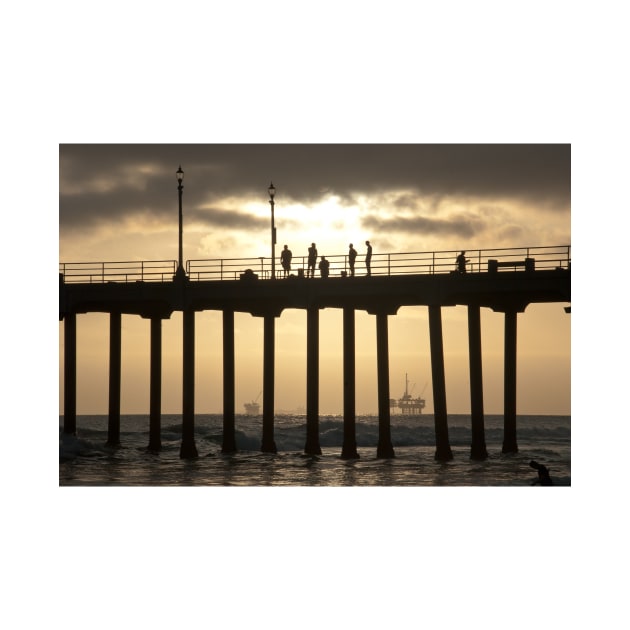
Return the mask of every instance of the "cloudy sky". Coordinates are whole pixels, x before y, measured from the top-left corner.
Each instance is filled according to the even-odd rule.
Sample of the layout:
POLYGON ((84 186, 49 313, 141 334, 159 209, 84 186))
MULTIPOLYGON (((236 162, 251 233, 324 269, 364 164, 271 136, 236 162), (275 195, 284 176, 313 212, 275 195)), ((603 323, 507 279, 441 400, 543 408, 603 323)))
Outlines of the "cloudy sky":
MULTIPOLYGON (((352 241, 359 252, 358 270, 369 239, 376 254, 565 245, 571 244, 571 146, 566 144, 530 145, 313 144, 131 145, 99 144, 60 145, 59 262, 157 260, 178 259, 178 197, 175 173, 181 163, 184 174, 184 259, 270 257, 270 209, 267 188, 272 180, 276 188, 275 219, 278 235, 277 255, 285 242, 297 257, 306 255, 309 243, 316 242, 320 255, 344 254, 352 241)), ((559 305, 535 305, 519 318, 519 413, 570 413, 570 319, 559 305)), ((403 308, 390 324, 392 398, 404 392, 405 372, 432 411, 426 307, 403 308)), ((280 410, 305 406, 305 313, 286 311, 278 322, 276 403, 280 410)), ((79 413, 106 413, 107 323, 105 316, 94 314, 79 317, 80 352, 79 413)), ((200 313, 197 337, 197 409, 200 413, 221 411, 221 346, 219 313, 200 313)), ((128 315, 123 324, 123 412, 146 413, 148 390, 147 321, 128 315)), ((465 308, 444 309, 449 412, 465 413, 469 410, 465 308)), ((237 313, 237 410, 262 390, 262 321, 237 313)), ((321 411, 325 413, 341 413, 340 314, 331 309, 322 312, 321 411)), ((357 409, 365 414, 376 410, 375 324, 365 313, 357 313, 358 343, 357 409)), ((489 414, 502 412, 502 316, 488 311, 483 318, 484 333, 486 409, 489 414)), ((181 329, 177 312, 165 325, 164 411, 176 413, 181 406, 181 329)))
POLYGON ((276 188, 276 221, 279 241, 289 241, 294 254, 305 254, 307 245, 315 239, 322 253, 344 253, 349 242, 371 240, 376 252, 415 251, 570 244, 570 145, 269 145, 265 144, 199 145, 60 145, 60 254, 62 261, 97 259, 104 244, 108 253, 124 260, 177 258, 177 188, 174 174, 181 163, 184 173, 184 258, 215 258, 269 255, 268 236, 270 219, 267 188, 272 179, 276 188))

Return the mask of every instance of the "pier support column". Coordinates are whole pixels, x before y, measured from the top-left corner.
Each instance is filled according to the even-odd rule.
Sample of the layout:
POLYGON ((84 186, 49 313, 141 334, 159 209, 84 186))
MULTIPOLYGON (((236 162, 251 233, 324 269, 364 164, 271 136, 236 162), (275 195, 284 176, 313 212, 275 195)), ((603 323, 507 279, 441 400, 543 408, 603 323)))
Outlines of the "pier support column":
POLYGON ((304 450, 305 454, 314 455, 321 455, 321 449, 319 441, 319 326, 319 307, 312 306, 307 309, 307 393, 306 442, 304 450))
POLYGON ((479 305, 468 305, 469 358, 470 380, 471 410, 471 429, 472 437, 470 458, 477 460, 484 460, 488 456, 485 439, 483 393, 482 364, 480 309, 479 305))
POLYGON ((516 387, 517 379, 516 375, 517 361, 517 312, 514 310, 505 312, 505 338, 504 361, 504 437, 502 453, 514 453, 518 452, 516 433, 516 387))
POLYGON ((230 310, 223 310, 223 432, 222 453, 232 453, 236 451, 235 428, 235 356, 234 333, 234 311, 230 310))
POLYGON ((191 459, 198 457, 194 434, 195 360, 195 311, 190 308, 185 308, 182 313, 183 317, 183 373, 182 406, 182 440, 180 450, 180 458, 191 459))
POLYGON ((277 453, 277 448, 274 439, 274 400, 275 378, 275 316, 267 313, 264 317, 264 329, 263 392, 263 429, 261 451, 269 453, 277 453))
POLYGON ((389 395, 389 366, 388 343, 388 322, 386 313, 376 313, 377 337, 377 369, 378 391, 379 435, 377 450, 377 458, 394 458, 395 456, 391 440, 390 414, 389 395))
POLYGON ((343 307, 343 370, 344 392, 344 412, 343 441, 341 459, 358 459, 359 455, 357 451, 356 436, 356 397, 355 364, 355 312, 353 308, 343 307))
POLYGON ((162 449, 161 440, 161 397, 162 391, 161 387, 162 373, 162 319, 158 316, 153 316, 150 320, 150 406, 149 439, 148 451, 158 452, 162 449))
POLYGON ((110 316, 109 363, 109 410, 107 446, 116 447, 120 446, 120 410, 121 388, 121 313, 113 311, 110 316))
POLYGON ((436 447, 435 460, 446 461, 453 459, 448 433, 445 376, 441 309, 439 305, 428 305, 429 319, 432 377, 434 408, 434 419, 436 439, 436 447))
POLYGON ((67 313, 64 318, 64 412, 63 431, 65 434, 76 435, 76 325, 76 314, 72 313, 67 313))

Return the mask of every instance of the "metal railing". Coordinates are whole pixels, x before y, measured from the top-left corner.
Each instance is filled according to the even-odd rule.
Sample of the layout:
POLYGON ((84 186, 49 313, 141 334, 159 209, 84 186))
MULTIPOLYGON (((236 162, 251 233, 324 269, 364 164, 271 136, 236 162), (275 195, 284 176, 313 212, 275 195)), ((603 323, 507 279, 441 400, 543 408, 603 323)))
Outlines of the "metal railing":
MULTIPOLYGON (((570 268, 570 246, 556 246, 470 250, 466 251, 467 264, 466 268, 469 273, 488 271, 488 260, 497 260, 502 263, 501 270, 506 271, 520 269, 526 259, 533 259, 537 270, 562 268, 566 269, 570 268), (514 262, 514 266, 509 266, 509 262, 514 262)), ((433 252, 406 252, 373 254, 370 267, 370 276, 380 276, 430 274, 449 273, 456 270, 456 258, 461 251, 444 250, 433 252)), ((239 279, 242 273, 249 269, 260 278, 267 279, 271 277, 272 271, 270 258, 258 258, 189 260, 186 264, 187 275, 192 280, 232 280, 239 279)), ((333 277, 345 274, 350 276, 350 268, 347 254, 338 254, 325 257, 330 262, 329 275, 333 277)), ((293 256, 289 274, 309 276, 307 256, 293 256)), ((366 276, 365 255, 358 255, 355 264, 355 276, 366 276)), ((275 269, 275 278, 282 278, 286 275, 278 260, 275 269)), ((314 276, 320 277, 318 266, 321 258, 317 259, 314 276)))
MULTIPOLYGON (((78 263, 60 263, 59 272, 64 275, 64 282, 83 283, 172 281, 177 265, 176 261, 127 261, 121 262, 78 263)), ((570 269, 571 259, 570 245, 556 246, 466 250, 467 265, 465 270, 469 273, 488 272, 490 260, 500 262, 497 272, 523 271, 525 259, 533 260, 534 270, 570 269)), ((432 252, 375 253, 371 258, 371 276, 390 276, 451 273, 457 269, 455 260, 461 251, 444 250, 432 252)), ((223 280, 238 280, 248 269, 260 279, 270 279, 272 274, 271 258, 266 257, 250 258, 199 259, 186 261, 186 274, 191 281, 223 280)), ((347 254, 325 255, 330 264, 329 277, 351 276, 347 254)), ((293 256, 290 274, 308 276, 308 256, 293 256)), ((358 254, 355 265, 355 276, 366 276, 365 255, 358 254)), ((283 278, 285 273, 278 259, 275 268, 275 278, 283 278)), ((318 266, 322 257, 318 257, 315 267, 315 277, 321 276, 318 266)))
POLYGON ((118 282, 126 283, 139 281, 146 282, 163 282, 172 280, 176 270, 177 262, 170 260, 160 261, 132 261, 59 263, 59 273, 63 274, 65 283, 95 283, 118 282))

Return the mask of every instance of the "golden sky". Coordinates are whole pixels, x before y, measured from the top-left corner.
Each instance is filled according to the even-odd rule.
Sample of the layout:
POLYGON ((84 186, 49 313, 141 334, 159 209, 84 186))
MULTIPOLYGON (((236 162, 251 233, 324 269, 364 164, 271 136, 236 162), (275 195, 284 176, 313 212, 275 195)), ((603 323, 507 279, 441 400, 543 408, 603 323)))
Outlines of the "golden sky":
MULTIPOLYGON (((374 254, 571 245, 571 147, 567 144, 461 144, 433 145, 411 144, 131 144, 60 144, 59 149, 59 262, 173 260, 178 258, 178 196, 175 172, 181 163, 183 171, 184 260, 270 257, 270 209, 267 188, 272 180, 275 186, 276 259, 286 242, 297 261, 315 241, 320 255, 346 254, 351 241, 358 251, 357 272, 361 274, 366 240, 372 243, 374 254)), ((561 304, 531 305, 518 318, 518 414, 570 414, 570 317, 561 304)), ((407 372, 414 395, 424 395, 429 413, 433 407, 426 307, 405 307, 389 320, 390 396, 402 395, 407 372)), ((102 313, 78 316, 78 414, 107 413, 108 317, 102 313)), ((290 410, 305 406, 306 347, 305 312, 285 311, 276 324, 276 409, 290 410)), ((205 312, 196 315, 196 411, 202 414, 222 411, 221 313, 205 312)), ((122 413, 148 413, 149 322, 137 316, 123 316, 122 413)), ((467 326, 466 307, 443 308, 448 412, 469 412, 467 326)), ((328 308, 320 313, 320 413, 331 414, 342 412, 341 312, 328 308)), ((236 411, 262 391, 262 320, 246 314, 236 314, 236 411)), ((482 313, 485 412, 503 413, 503 315, 484 309, 482 313)), ((376 412, 376 337, 374 317, 357 312, 357 413, 376 412)), ((163 325, 163 412, 181 412, 181 314, 175 313, 163 325)), ((60 393, 63 386, 63 327, 60 323, 60 393)))

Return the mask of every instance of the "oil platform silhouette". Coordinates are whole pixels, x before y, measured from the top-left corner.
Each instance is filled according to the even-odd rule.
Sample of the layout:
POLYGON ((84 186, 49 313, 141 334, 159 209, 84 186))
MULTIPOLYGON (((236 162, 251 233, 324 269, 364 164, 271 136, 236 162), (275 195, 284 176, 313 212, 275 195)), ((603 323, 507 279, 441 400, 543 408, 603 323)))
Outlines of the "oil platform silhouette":
POLYGON ((422 394, 426 388, 426 383, 420 396, 415 398, 412 397, 414 385, 411 392, 409 392, 409 382, 407 372, 405 375, 405 392, 401 398, 397 399, 390 399, 390 410, 400 409, 402 415, 414 415, 421 414, 426 404, 425 398, 422 398, 422 394))

